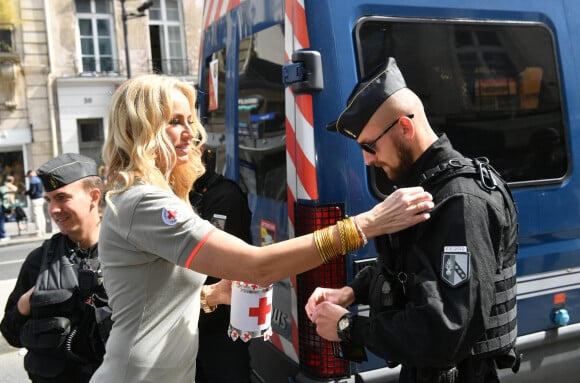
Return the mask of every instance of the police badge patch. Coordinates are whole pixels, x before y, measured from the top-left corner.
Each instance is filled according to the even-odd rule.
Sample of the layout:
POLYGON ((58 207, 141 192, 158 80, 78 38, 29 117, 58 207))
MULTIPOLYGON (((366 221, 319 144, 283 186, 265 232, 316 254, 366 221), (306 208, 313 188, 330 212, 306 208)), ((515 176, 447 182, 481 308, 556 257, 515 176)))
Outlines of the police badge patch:
POLYGON ((444 281, 452 287, 456 287, 468 280, 470 275, 470 255, 466 246, 445 246, 442 254, 441 271, 441 276, 444 281))

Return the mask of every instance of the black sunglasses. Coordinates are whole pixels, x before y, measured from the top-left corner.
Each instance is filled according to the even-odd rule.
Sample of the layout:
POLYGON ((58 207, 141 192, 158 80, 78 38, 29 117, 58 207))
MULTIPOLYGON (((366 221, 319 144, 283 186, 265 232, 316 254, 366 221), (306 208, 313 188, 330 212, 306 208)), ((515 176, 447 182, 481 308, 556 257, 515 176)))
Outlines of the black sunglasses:
MULTIPOLYGON (((376 150, 375 152, 374 148, 379 140, 392 128, 399 122, 402 117, 399 117, 394 121, 386 127, 386 128, 376 139, 369 143, 358 143, 361 149, 371 154, 376 155, 376 150)), ((414 118, 414 114, 409 114, 405 116, 410 119, 414 118)))

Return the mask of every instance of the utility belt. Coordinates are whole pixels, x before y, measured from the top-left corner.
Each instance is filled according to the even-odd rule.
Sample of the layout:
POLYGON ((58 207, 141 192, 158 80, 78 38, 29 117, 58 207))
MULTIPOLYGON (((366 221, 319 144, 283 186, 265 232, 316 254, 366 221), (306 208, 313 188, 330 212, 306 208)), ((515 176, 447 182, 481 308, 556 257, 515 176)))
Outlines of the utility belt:
POLYGON ((433 382, 442 383, 455 383, 455 382, 459 376, 459 370, 455 367, 451 367, 450 369, 446 370, 440 370, 432 377, 434 378, 433 382))
MULTIPOLYGON (((513 347, 506 356, 511 355, 510 359, 516 358, 515 363, 511 361, 502 365, 502 355, 498 356, 486 357, 470 356, 460 362, 455 366, 443 369, 424 367, 420 368, 407 366, 402 366, 400 381, 404 382, 421 383, 455 383, 461 380, 461 382, 495 382, 499 381, 497 369, 511 368, 514 373, 519 368, 520 356, 513 347)), ((395 367, 392 363, 389 367, 395 367)))
POLYGON ((401 377, 399 381, 417 383, 454 383, 458 381, 459 371, 455 366, 447 369, 425 368, 419 368, 403 366, 401 372, 401 377))
POLYGON ((437 374, 435 382, 440 383, 453 383, 457 380, 459 373, 457 367, 452 367, 452 368, 445 370, 440 370, 437 374))

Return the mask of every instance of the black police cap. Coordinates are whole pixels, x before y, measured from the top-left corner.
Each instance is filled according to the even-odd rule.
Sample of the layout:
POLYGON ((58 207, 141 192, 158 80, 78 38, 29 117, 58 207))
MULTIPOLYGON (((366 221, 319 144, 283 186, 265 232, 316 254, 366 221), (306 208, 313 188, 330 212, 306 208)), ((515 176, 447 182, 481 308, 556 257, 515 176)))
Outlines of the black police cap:
POLYGON ((327 125, 327 129, 331 131, 336 131, 350 138, 356 139, 372 116, 384 101, 397 91, 407 86, 403 76, 398 67, 394 58, 389 57, 386 63, 381 65, 363 77, 354 88, 348 99, 346 108, 342 112, 337 120, 327 125))
POLYGON ((65 153, 50 160, 44 164, 37 170, 37 174, 42 181, 45 191, 49 192, 58 189, 81 179, 91 176, 98 176, 97 164, 93 159, 76 153, 65 153))

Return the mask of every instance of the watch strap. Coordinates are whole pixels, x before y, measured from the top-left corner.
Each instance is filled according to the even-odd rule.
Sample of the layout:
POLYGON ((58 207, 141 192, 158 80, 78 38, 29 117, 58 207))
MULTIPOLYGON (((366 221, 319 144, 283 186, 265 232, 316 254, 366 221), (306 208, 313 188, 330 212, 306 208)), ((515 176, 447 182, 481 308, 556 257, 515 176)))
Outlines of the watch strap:
POLYGON ((353 323, 353 314, 349 312, 343 315, 339 320, 337 324, 337 334, 342 342, 351 342, 351 331, 353 323), (346 326, 343 326, 346 320, 347 323, 346 326))

